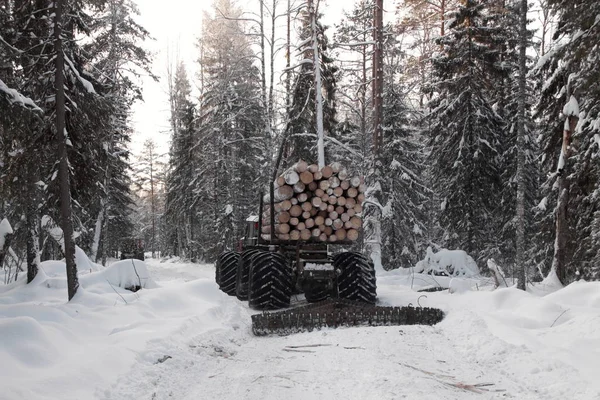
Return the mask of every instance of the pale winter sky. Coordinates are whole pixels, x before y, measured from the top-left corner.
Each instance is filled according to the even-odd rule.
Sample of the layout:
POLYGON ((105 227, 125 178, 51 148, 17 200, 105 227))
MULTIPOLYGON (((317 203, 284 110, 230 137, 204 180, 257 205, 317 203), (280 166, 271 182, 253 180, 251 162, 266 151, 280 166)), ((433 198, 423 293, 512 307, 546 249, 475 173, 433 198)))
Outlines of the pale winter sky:
MULTIPOLYGON (((195 80, 197 50, 195 45, 201 32, 201 24, 202 12, 211 8, 212 0, 170 0, 166 2, 154 0, 137 0, 141 15, 137 17, 138 22, 148 30, 156 40, 147 42, 145 46, 155 54, 153 73, 161 78, 158 83, 146 77, 142 83, 145 102, 139 102, 134 106, 132 119, 134 124, 135 133, 133 137, 132 150, 134 154, 138 154, 144 141, 149 138, 153 138, 160 146, 161 151, 167 152, 170 138, 168 121, 169 113, 166 73, 169 58, 173 63, 178 55, 186 64, 189 76, 194 86, 195 80)), ((351 8, 353 1, 327 0, 324 12, 328 24, 339 21, 343 10, 351 8)), ((258 4, 257 0, 246 0, 242 2, 237 3, 244 7, 250 7, 254 3, 258 4)), ((281 1, 281 10, 286 6, 287 1, 281 1)))

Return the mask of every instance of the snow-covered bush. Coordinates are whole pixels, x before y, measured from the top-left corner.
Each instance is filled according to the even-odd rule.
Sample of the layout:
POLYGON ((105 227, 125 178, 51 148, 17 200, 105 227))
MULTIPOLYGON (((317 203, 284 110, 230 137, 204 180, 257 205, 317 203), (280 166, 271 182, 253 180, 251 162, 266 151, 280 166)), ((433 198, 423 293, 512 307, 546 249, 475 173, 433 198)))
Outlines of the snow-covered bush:
POLYGON ((104 269, 101 265, 93 263, 86 254, 79 246, 75 246, 75 260, 77 267, 78 273, 87 272, 91 272, 100 271, 104 269))
POLYGON ((144 262, 136 259, 129 259, 116 262, 109 266, 102 272, 105 278, 111 285, 135 291, 144 288, 155 288, 156 284, 151 278, 146 265, 144 262))
POLYGON ((473 258, 468 255, 465 251, 459 250, 453 250, 441 249, 436 253, 428 246, 425 258, 417 263, 413 271, 419 273, 451 276, 472 277, 478 277, 480 274, 479 269, 473 258))
POLYGON ((2 251, 5 243, 5 238, 14 233, 11 226, 7 219, 3 219, 0 223, 0 251, 2 251))
MULTIPOLYGON (((95 272, 103 271, 104 267, 101 265, 93 263, 81 248, 76 245, 75 252, 75 259, 78 275, 89 274, 95 272)), ((48 277, 66 277, 66 265, 64 259, 60 260, 49 260, 41 262, 40 267, 48 277)))

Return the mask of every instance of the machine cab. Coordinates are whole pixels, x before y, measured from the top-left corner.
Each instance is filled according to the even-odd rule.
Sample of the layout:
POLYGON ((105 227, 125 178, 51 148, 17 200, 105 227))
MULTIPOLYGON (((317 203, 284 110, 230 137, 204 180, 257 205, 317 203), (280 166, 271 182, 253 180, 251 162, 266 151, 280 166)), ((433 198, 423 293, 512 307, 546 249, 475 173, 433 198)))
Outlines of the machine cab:
POLYGON ((246 220, 246 224, 244 236, 241 239, 239 245, 241 251, 244 249, 257 245, 258 241, 259 217, 255 215, 250 215, 246 220))

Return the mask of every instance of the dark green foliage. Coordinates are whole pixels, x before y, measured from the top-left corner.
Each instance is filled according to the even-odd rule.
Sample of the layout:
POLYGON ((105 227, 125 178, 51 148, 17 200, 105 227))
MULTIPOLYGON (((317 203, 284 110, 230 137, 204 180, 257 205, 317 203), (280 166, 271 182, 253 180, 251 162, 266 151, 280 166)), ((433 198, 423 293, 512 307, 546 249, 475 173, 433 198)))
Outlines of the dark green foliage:
POLYGON ((165 223, 165 236, 167 253, 192 259, 196 258, 196 246, 194 240, 197 203, 192 186, 197 168, 198 155, 195 150, 196 140, 196 112, 195 105, 190 101, 191 91, 184 64, 180 63, 177 67, 171 88, 171 125, 173 132, 170 151, 169 168, 166 183, 166 199, 164 219, 165 223))
MULTIPOLYGON (((107 2, 65 1, 63 25, 63 51, 65 59, 66 129, 74 226, 78 238, 76 243, 97 259, 115 253, 119 239, 130 234, 132 227, 130 220, 131 207, 128 153, 127 147, 131 133, 127 117, 133 100, 139 97, 139 90, 128 76, 132 64, 148 69, 148 54, 135 42, 148 34, 131 19, 136 9, 128 0, 107 2)), ((17 224, 20 240, 13 242, 17 252, 27 248, 29 253, 37 252, 37 243, 43 244, 41 256, 50 255, 51 242, 38 229, 42 215, 48 215, 58 222, 58 191, 54 97, 55 55, 52 34, 52 2, 44 0, 35 2, 5 0, 0 3, 0 34, 4 40, 0 45, 0 79, 5 79, 16 89, 39 105, 41 112, 25 114, 18 112, 7 115, 1 102, 5 140, 0 145, 2 154, 6 155, 6 175, 0 176, 0 185, 7 188, 0 193, 0 201, 5 204, 4 211, 15 223, 24 214, 26 223, 17 224)), ((30 256, 30 264, 36 262, 35 256, 30 256)))
POLYGON ((198 156, 197 167, 191 188, 197 202, 197 225, 199 229, 194 239, 203 244, 197 257, 212 260, 225 249, 233 249, 242 234, 246 219, 250 214, 258 212, 258 199, 259 187, 266 182, 266 167, 271 161, 271 149, 265 149, 264 120, 265 111, 261 99, 261 84, 260 73, 254 62, 254 55, 242 23, 236 19, 242 12, 228 0, 215 1, 214 7, 229 18, 204 16, 201 59, 204 85, 200 101, 195 151, 198 156))
MULTIPOLYGON (((492 93, 495 100, 496 111, 503 121, 503 127, 501 139, 501 147, 502 156, 500 160, 501 186, 499 195, 500 203, 498 211, 500 231, 496 238, 499 252, 494 256, 507 273, 512 273, 516 255, 517 203, 517 189, 519 177, 517 173, 517 157, 521 150, 525 156, 524 170, 525 204, 525 231, 528 275, 532 276, 531 238, 533 234, 533 220, 539 182, 538 167, 535 160, 539 150, 535 139, 535 127, 531 113, 532 87, 529 83, 526 87, 525 110, 525 133, 521 149, 518 139, 519 68, 519 1, 513 2, 498 1, 489 8, 486 24, 496 28, 492 47, 500 52, 497 62, 498 72, 491 77, 495 80, 492 93)), ((527 45, 531 43, 533 32, 528 32, 527 45)), ((532 67, 528 61, 527 68, 532 67)))
POLYGON ((449 249, 463 249, 480 262, 498 252, 495 236, 500 222, 495 194, 500 192, 501 175, 500 166, 503 121, 494 108, 495 97, 492 89, 497 81, 492 77, 503 72, 498 67, 500 50, 493 45, 498 28, 487 26, 483 2, 468 0, 454 15, 447 35, 439 39, 438 43, 444 50, 433 60, 434 82, 431 88, 436 94, 431 103, 430 154, 432 186, 441 202, 438 222, 441 230, 440 243, 449 249))

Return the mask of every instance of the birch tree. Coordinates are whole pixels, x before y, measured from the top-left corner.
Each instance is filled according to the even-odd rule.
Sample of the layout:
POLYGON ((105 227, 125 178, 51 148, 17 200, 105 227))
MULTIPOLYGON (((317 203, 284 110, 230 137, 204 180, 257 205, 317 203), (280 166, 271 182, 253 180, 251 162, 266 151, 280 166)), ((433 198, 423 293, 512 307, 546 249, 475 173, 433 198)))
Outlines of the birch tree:
POLYGON ((542 166, 547 178, 542 187, 543 197, 538 207, 537 244, 539 268, 544 275, 556 275, 563 285, 580 278, 597 280, 599 275, 597 243, 598 231, 598 192, 596 188, 600 178, 596 160, 598 155, 598 123, 600 104, 595 93, 598 74, 599 57, 595 49, 600 36, 600 28, 595 19, 600 12, 600 3, 589 0, 566 1, 560 0, 550 0, 550 4, 558 23, 551 50, 539 62, 534 73, 544 79, 537 111, 542 149, 542 166))
POLYGON ((301 12, 299 42, 296 50, 299 57, 297 64, 290 67, 294 70, 294 79, 292 91, 292 103, 288 113, 285 134, 293 138, 290 151, 287 158, 289 163, 294 162, 300 158, 313 162, 324 162, 326 153, 320 151, 319 137, 334 132, 337 124, 335 99, 336 87, 336 74, 338 70, 329 54, 328 39, 324 32, 326 28, 320 21, 318 2, 309 1, 301 12), (317 135, 316 142, 311 135, 317 135))

